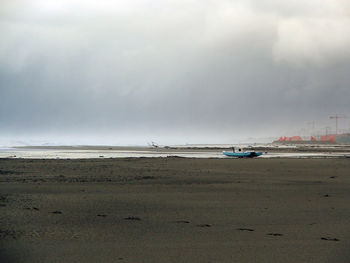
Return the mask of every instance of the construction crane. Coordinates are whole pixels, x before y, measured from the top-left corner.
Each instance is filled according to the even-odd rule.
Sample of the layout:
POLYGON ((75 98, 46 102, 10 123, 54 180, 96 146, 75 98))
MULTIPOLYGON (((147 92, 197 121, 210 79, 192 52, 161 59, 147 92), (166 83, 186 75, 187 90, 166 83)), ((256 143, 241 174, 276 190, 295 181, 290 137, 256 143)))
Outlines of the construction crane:
POLYGON ((334 133, 338 134, 338 119, 343 118, 350 118, 342 115, 335 114, 335 115, 328 117, 331 119, 335 119, 336 126, 336 130, 335 130, 336 132, 334 133))
POLYGON ((311 126, 311 135, 314 135, 315 127, 315 121, 311 121, 306 123, 311 126))

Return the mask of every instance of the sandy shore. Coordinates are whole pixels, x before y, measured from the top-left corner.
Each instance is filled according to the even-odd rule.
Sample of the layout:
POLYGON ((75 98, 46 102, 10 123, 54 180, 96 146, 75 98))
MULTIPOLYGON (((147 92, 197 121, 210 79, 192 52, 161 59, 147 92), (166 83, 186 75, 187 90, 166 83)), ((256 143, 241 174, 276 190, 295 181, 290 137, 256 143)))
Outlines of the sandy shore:
POLYGON ((48 160, 13 159, 0 159, 0 262, 298 262, 350 262, 350 256, 350 159, 235 159, 127 158, 123 159, 48 160))

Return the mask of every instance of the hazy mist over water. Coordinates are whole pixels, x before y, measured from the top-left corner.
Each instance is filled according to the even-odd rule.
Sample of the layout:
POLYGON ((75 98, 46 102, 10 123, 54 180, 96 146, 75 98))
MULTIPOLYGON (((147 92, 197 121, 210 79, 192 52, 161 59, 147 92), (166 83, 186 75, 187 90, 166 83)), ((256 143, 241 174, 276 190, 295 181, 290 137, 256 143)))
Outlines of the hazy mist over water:
MULTIPOLYGON (((335 114, 350 116, 349 104, 350 92, 350 4, 347 0, 303 1, 299 0, 283 1, 269 0, 203 1, 165 0, 100 1, 64 0, 5 0, 0 4, 0 145, 23 144, 68 144, 145 145, 153 140, 162 144, 209 143, 233 143, 258 140, 286 135, 304 135, 334 130, 334 121, 328 117, 335 114)), ((350 130, 350 119, 339 119, 339 130, 350 130)))

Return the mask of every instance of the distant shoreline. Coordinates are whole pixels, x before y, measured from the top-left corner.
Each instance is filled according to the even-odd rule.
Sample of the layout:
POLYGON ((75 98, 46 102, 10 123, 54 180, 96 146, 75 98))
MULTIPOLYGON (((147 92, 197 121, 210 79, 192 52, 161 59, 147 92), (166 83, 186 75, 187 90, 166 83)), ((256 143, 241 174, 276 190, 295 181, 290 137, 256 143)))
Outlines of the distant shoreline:
MULTIPOLYGON (((141 150, 154 151, 161 152, 170 150, 175 151, 190 151, 194 150, 199 151, 217 151, 230 150, 233 148, 228 145, 217 146, 219 145, 208 146, 202 145, 198 146, 192 145, 187 146, 183 145, 177 146, 161 146, 157 147, 147 146, 101 146, 85 145, 73 146, 65 145, 63 146, 16 146, 10 147, 16 149, 31 149, 54 150, 94 150, 113 151, 126 150, 124 151, 141 150)), ((258 144, 260 145, 242 145, 242 148, 246 150, 269 152, 326 152, 350 152, 350 145, 334 144, 322 144, 318 145, 314 144, 270 144, 264 145, 258 144)), ((239 144, 233 144, 234 147, 239 147, 239 144)))
POLYGON ((67 146, 17 146, 10 148, 0 148, 0 158, 21 159, 89 159, 132 158, 168 158, 176 157, 185 158, 216 159, 231 158, 223 155, 223 151, 231 152, 233 147, 240 148, 244 151, 249 151, 262 152, 263 154, 257 158, 261 159, 278 158, 302 158, 306 159, 319 158, 350 158, 350 146, 346 145, 322 145, 318 146, 312 145, 275 145, 271 144, 269 145, 221 145, 221 148, 216 145, 210 146, 202 145, 196 146, 192 145, 188 146, 159 146, 155 147, 149 146, 67 146))

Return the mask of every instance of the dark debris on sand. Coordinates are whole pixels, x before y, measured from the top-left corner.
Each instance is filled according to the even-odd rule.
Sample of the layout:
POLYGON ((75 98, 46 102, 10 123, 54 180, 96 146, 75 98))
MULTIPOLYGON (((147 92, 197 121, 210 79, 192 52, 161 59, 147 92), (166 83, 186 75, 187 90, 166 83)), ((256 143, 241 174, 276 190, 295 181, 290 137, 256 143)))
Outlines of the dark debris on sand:
POLYGON ((5 230, 0 229, 0 240, 8 238, 17 239, 19 239, 23 234, 23 232, 21 231, 13 230, 3 229, 5 230))
POLYGON ((22 172, 7 170, 0 170, 0 175, 18 175, 22 174, 22 172))

